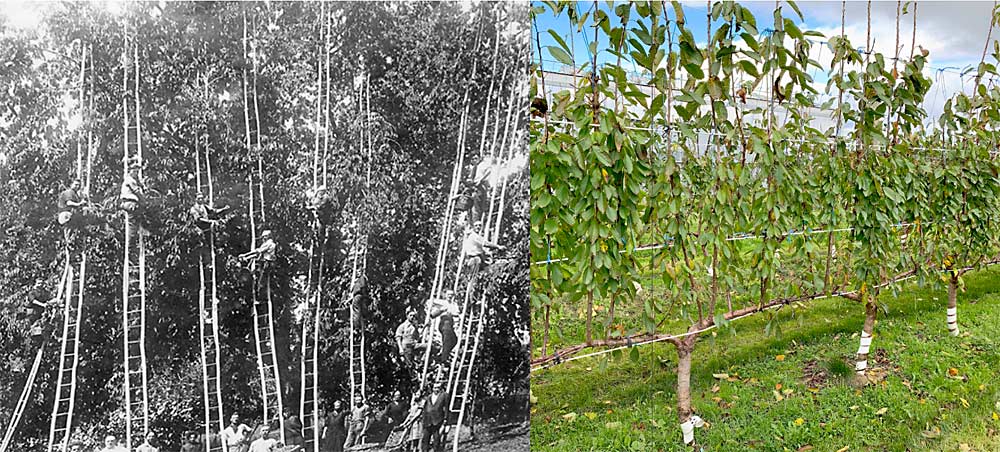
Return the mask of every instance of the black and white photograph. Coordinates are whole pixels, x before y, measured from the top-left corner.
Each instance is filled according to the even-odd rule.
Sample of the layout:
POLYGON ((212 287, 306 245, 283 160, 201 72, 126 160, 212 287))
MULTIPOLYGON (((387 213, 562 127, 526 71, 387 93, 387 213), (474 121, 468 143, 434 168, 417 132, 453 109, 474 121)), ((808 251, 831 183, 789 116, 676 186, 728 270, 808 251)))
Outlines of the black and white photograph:
POLYGON ((49 2, 13 0, 0 3, 0 401, 1 452, 28 451, 168 452, 521 451, 529 450, 529 345, 528 4, 481 1, 425 2, 138 2, 111 0, 49 2))

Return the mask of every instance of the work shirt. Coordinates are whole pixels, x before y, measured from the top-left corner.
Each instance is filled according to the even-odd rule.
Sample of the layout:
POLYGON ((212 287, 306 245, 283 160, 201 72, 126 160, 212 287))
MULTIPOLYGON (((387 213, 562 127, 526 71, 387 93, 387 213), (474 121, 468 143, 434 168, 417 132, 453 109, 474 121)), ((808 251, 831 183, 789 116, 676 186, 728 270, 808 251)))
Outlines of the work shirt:
POLYGON ((277 442, 275 439, 271 439, 259 438, 251 443, 248 452, 271 452, 277 442))
POLYGON ((266 261, 272 262, 275 260, 276 252, 276 244, 271 238, 267 238, 255 251, 258 256, 262 259, 266 261))
POLYGON ((136 449, 136 452, 159 452, 158 448, 157 448, 153 446, 148 443, 145 443, 141 445, 136 449))
POLYGON ((429 314, 431 318, 435 318, 444 315, 458 316, 459 312, 459 307, 457 303, 442 299, 429 299, 430 309, 429 314))
POLYGON ((68 202, 78 203, 82 201, 82 200, 78 193, 72 188, 68 188, 68 189, 60 193, 58 200, 58 207, 60 211, 69 211, 73 210, 76 206, 70 206, 68 202))
POLYGON ((143 193, 143 187, 139 181, 130 174, 126 174, 122 183, 120 196, 121 200, 128 200, 138 202, 143 193))
POLYGON ((200 222, 206 222, 210 220, 209 215, 209 210, 210 210, 206 204, 196 203, 191 208, 189 212, 193 220, 200 222))
POLYGON ((475 171, 475 175, 473 180, 476 185, 486 180, 490 177, 492 170, 492 162, 489 161, 489 159, 483 159, 477 166, 475 171))
POLYGON ((497 245, 488 241, 481 235, 477 232, 473 231, 464 238, 462 250, 463 254, 468 257, 476 257, 485 254, 487 248, 497 248, 497 245))
POLYGON ((350 420, 351 424, 360 424, 365 422, 365 418, 368 410, 368 406, 366 404, 359 407, 352 409, 351 414, 351 418, 350 420))
POLYGON ((397 342, 406 345, 416 343, 419 339, 419 335, 416 327, 415 327, 408 319, 398 326, 395 335, 397 342))
POLYGON ((229 446, 236 446, 242 443, 247 439, 244 431, 250 428, 244 424, 234 429, 232 426, 229 426, 221 432, 222 440, 229 446))

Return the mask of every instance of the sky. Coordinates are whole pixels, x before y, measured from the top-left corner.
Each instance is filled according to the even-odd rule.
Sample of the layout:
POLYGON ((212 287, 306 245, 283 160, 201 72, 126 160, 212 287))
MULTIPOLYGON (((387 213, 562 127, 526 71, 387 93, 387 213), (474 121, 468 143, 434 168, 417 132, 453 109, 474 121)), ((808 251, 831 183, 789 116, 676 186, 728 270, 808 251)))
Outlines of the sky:
MULTIPOLYGON (((916 45, 930 51, 925 74, 935 82, 923 105, 934 119, 941 113, 945 100, 960 90, 972 91, 973 74, 961 75, 961 71, 979 64, 990 26, 990 18, 993 1, 919 1, 916 5, 916 45)), ((840 35, 842 2, 837 1, 801 1, 797 3, 804 16, 802 21, 785 2, 781 2, 783 16, 794 20, 802 30, 817 30, 827 37, 840 35)), ((886 55, 894 54, 897 1, 873 1, 871 27, 875 50, 886 55)), ((547 30, 554 30, 569 44, 571 37, 569 21, 565 12, 556 18, 549 9, 538 16, 532 32, 540 31, 537 37, 543 50, 543 62, 545 70, 562 70, 562 64, 555 61, 544 47, 557 45, 547 30)), ((868 2, 863 1, 847 1, 844 24, 847 37, 855 47, 863 47, 866 40, 866 19, 868 2)), ((695 31, 695 36, 703 45, 706 20, 707 2, 683 2, 688 27, 695 31)), ((751 1, 741 3, 757 17, 758 30, 764 30, 773 24, 772 14, 775 2, 751 1)), ((907 13, 900 18, 900 56, 909 57, 913 30, 914 6, 910 5, 907 13)), ((587 57, 587 43, 593 39, 593 28, 571 36, 578 67, 587 57)), ((811 57, 828 68, 832 54, 825 45, 813 45, 811 57)), ((825 85, 827 75, 817 69, 810 72, 818 84, 825 85)), ((538 61, 536 38, 532 35, 533 60, 538 61)), ((592 2, 579 2, 579 9, 585 11, 592 7, 592 2)), ((605 53, 599 56, 599 62, 608 61, 615 57, 605 53)), ((1000 27, 992 33, 991 42, 1000 37, 1000 27)), ((638 69, 629 62, 622 62, 626 70, 638 69)), ((607 6, 601 1, 601 8, 607 11, 607 6)))

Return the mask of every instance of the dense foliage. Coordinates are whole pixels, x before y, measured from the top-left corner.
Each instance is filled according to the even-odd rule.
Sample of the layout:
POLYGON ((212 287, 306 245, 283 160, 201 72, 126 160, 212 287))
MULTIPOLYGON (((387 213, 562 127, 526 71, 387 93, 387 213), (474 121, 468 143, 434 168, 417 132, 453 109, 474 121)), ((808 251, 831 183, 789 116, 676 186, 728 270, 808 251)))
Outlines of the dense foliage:
MULTIPOLYGON (((975 92, 955 95, 937 127, 926 127, 922 101, 930 89, 926 50, 887 56, 850 43, 845 36, 831 36, 826 43, 834 57, 828 69, 809 56, 819 32, 801 29, 787 11, 802 17, 793 1, 775 6, 772 23, 764 25, 739 3, 708 1, 706 30, 691 29, 680 2, 637 2, 626 4, 540 2, 533 5, 532 14, 566 15, 573 30, 594 30, 586 59, 570 90, 546 92, 544 67, 535 66, 531 95, 548 101, 548 108, 531 124, 532 260, 546 263, 532 266, 532 309, 542 328, 543 355, 535 363, 558 362, 563 356, 544 352, 551 311, 595 293, 600 297, 583 308, 589 320, 596 304, 609 307, 604 340, 594 340, 588 320, 585 344, 563 350, 570 354, 590 345, 630 345, 636 340, 660 338, 675 344, 678 354, 678 413, 683 426, 691 416, 689 385, 691 352, 701 332, 743 316, 783 306, 802 307, 804 302, 834 292, 865 304, 865 323, 857 370, 864 374, 865 334, 872 335, 880 290, 907 276, 938 281, 943 261, 954 289, 963 271, 993 261, 998 251, 998 162, 994 160, 997 88, 978 81, 996 72, 994 64, 980 63, 975 92), (642 271, 660 274, 664 296, 636 297, 635 276, 642 271), (632 330, 614 329, 614 305, 636 300, 639 319, 627 319, 632 330), (659 325, 678 312, 688 324, 687 332, 661 330, 659 325), (812 114, 817 108, 831 111, 836 124, 820 131, 812 114), (810 74, 827 69, 830 78, 824 94, 810 74), (639 82, 622 68, 622 58, 630 59, 645 80, 639 82), (657 244, 650 260, 640 259, 639 246, 657 244), (813 231, 846 230, 845 236, 813 231)), ((533 43, 540 45, 539 33, 550 33, 557 43, 538 55, 577 68, 579 59, 556 31, 532 29, 533 43)), ((993 59, 1000 57, 995 41, 993 59)))
MULTIPOLYGON (((92 131, 96 141, 90 196, 106 223, 91 229, 74 425, 91 441, 107 433, 120 435, 123 425, 121 299, 122 227, 115 206, 122 175, 122 28, 127 22, 140 50, 143 141, 147 183, 153 191, 147 264, 147 352, 150 362, 152 429, 170 444, 202 424, 200 355, 198 338, 196 234, 185 215, 195 196, 195 139, 202 135, 210 148, 217 205, 231 205, 234 211, 217 231, 224 410, 252 419, 260 413, 259 386, 250 312, 250 276, 235 256, 250 247, 246 180, 251 163, 244 142, 242 86, 244 15, 258 49, 261 131, 263 135, 266 215, 280 248, 275 276, 277 345, 286 405, 298 406, 298 340, 291 310, 303 295, 294 281, 307 270, 310 233, 305 191, 311 187, 317 74, 323 49, 319 3, 133 3, 115 12, 96 4, 51 4, 44 19, 44 32, 20 31, 0 22, 0 162, 4 196, 0 201, 0 342, 8 371, 0 374, 0 406, 13 408, 35 352, 24 339, 28 325, 19 312, 33 288, 54 293, 60 262, 59 226, 54 222, 55 198, 75 174, 78 130, 92 131), (73 59, 74 39, 93 44, 94 111, 80 121, 72 105, 78 67, 73 59)), ((332 5, 331 88, 328 177, 343 206, 370 205, 368 276, 373 330, 369 332, 369 390, 378 406, 396 389, 411 390, 397 361, 392 335, 408 307, 421 307, 428 296, 457 142, 463 95, 469 90, 470 111, 482 111, 488 96, 506 100, 518 86, 526 44, 523 12, 508 5, 483 3, 466 9, 457 4, 401 3, 332 5), (363 77, 371 77, 372 189, 365 194, 365 164, 359 138, 366 123, 358 107, 357 90, 363 77), (484 72, 493 57, 494 39, 500 39, 498 62, 503 74, 484 72), (496 93, 487 89, 496 78, 496 93)), ((527 326, 526 250, 511 246, 510 265, 495 268, 491 316, 480 374, 488 397, 524 387, 526 353, 519 339, 527 326)), ((321 398, 330 401, 347 397, 345 282, 339 238, 330 244, 321 346, 321 398)), ((58 362, 50 352, 42 364, 31 401, 15 438, 21 450, 32 450, 47 435, 58 362)), ((527 241, 526 169, 522 168, 510 182, 502 244, 527 241)), ((472 115, 467 143, 479 144, 481 135, 495 135, 494 126, 472 115)), ((466 149, 466 162, 479 158, 477 145, 466 149)), ((516 149, 524 146, 524 134, 506 141, 516 149)), ((348 222, 350 209, 344 208, 338 222, 348 222)))

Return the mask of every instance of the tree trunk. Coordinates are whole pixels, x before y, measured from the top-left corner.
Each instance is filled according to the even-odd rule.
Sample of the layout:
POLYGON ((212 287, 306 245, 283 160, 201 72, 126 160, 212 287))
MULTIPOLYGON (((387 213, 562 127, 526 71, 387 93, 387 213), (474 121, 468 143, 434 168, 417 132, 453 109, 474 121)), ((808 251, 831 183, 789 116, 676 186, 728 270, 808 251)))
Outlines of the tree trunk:
POLYGON ((617 293, 611 295, 609 310, 609 314, 607 322, 605 327, 605 331, 604 335, 605 339, 609 339, 613 326, 615 314, 615 307, 616 303, 617 293))
POLYGON ((585 339, 587 345, 592 345, 592 329, 593 307, 593 291, 589 291, 587 301, 587 309, 585 339))
MULTIPOLYGON (((691 403, 690 381, 691 375, 691 349, 684 345, 677 347, 678 360, 677 377, 677 389, 678 417, 683 429, 683 425, 688 422, 692 414, 691 403)), ((685 445, 691 443, 693 439, 693 432, 689 438, 687 432, 684 436, 685 445)))
POLYGON ((550 306, 545 306, 544 317, 543 333, 542 356, 547 356, 547 346, 549 342, 550 313, 550 306))
POLYGON ((677 398, 678 416, 685 445, 694 445, 694 428, 704 426, 703 421, 697 416, 693 414, 691 394, 691 378, 692 352, 698 335, 693 335, 685 338, 674 344, 677 350, 678 357, 677 380, 677 398))
POLYGON ((959 328, 957 322, 957 298, 958 278, 957 274, 953 271, 949 281, 948 290, 947 319, 947 328, 952 336, 959 336, 959 328))
POLYGON ((868 359, 874 326, 877 314, 877 306, 874 299, 868 298, 865 303, 865 319, 861 335, 859 348, 857 354, 856 372, 858 376, 865 376, 868 365, 868 359))

